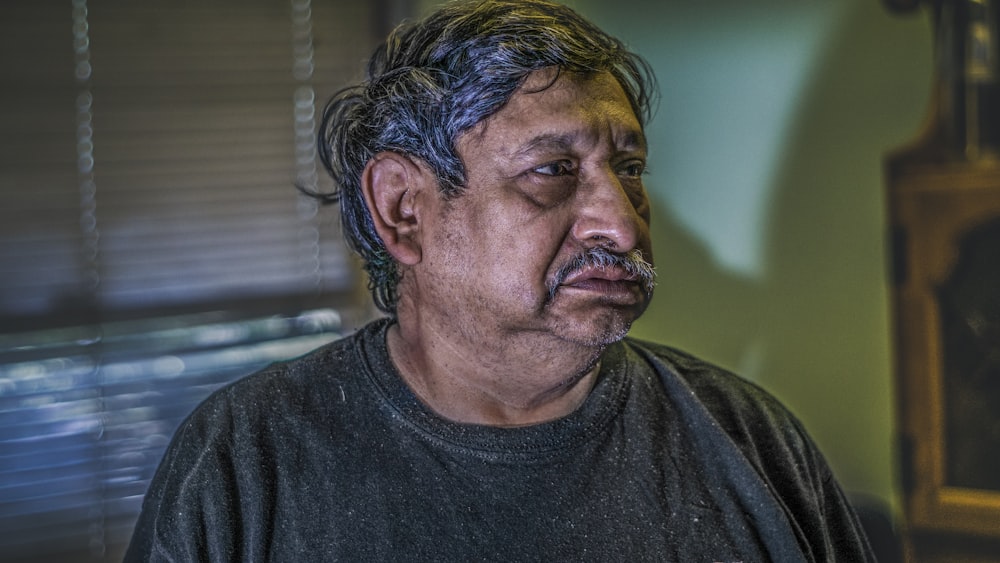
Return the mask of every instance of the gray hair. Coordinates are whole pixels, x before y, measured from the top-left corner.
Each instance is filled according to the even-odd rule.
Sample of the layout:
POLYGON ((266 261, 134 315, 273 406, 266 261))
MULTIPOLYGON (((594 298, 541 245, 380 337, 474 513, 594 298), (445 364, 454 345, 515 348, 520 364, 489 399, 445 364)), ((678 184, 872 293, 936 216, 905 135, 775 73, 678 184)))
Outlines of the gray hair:
POLYGON ((454 145, 460 135, 501 109, 531 72, 549 67, 580 73, 610 72, 622 86, 636 116, 645 125, 649 120, 657 87, 648 62, 566 6, 539 0, 489 0, 449 3, 420 22, 400 24, 372 54, 364 81, 337 92, 324 109, 318 140, 319 157, 337 185, 334 193, 314 194, 326 203, 340 202, 344 235, 351 248, 362 257, 376 307, 394 315, 398 297, 399 269, 377 234, 360 188, 361 176, 368 161, 378 152, 391 151, 417 158, 426 163, 439 179, 441 192, 448 198, 459 196, 465 185, 465 169, 454 145))

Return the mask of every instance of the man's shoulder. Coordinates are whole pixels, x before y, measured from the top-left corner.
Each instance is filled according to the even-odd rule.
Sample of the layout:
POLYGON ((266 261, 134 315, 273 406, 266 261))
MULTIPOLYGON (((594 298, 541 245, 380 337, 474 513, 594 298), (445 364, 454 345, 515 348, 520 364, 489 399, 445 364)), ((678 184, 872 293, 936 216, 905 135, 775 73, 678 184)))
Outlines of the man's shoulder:
POLYGON ((366 363, 362 349, 370 327, 365 327, 355 333, 339 338, 298 357, 276 362, 226 385, 209 395, 189 417, 188 425, 218 424, 227 421, 252 421, 279 415, 283 417, 299 411, 322 409, 322 405, 342 401, 344 397, 354 394, 365 378, 366 363))
POLYGON ((325 379, 334 380, 343 377, 349 377, 364 367, 358 353, 359 347, 358 334, 341 337, 297 357, 273 363, 228 385, 223 391, 236 396, 268 394, 284 389, 289 390, 297 388, 313 388, 325 379))
MULTIPOLYGON (((781 489, 796 483, 811 482, 810 490, 819 490, 831 476, 828 466, 800 420, 777 398, 759 385, 729 371, 690 354, 665 345, 630 339, 632 349, 652 364, 665 386, 673 388, 673 400, 683 402, 708 415, 712 426, 722 430, 742 452, 746 458, 771 485, 781 489)), ((802 493, 798 490, 784 491, 790 495, 802 493)))
POLYGON ((779 400, 771 393, 759 385, 726 369, 676 348, 662 344, 630 338, 626 343, 655 368, 660 377, 672 377, 678 379, 683 387, 736 442, 744 446, 754 447, 775 440, 793 448, 807 451, 813 449, 811 441, 798 418, 779 400))
POLYGON ((659 343, 632 338, 627 338, 628 344, 648 361, 659 362, 673 374, 677 376, 700 398, 713 404, 721 401, 727 403, 736 402, 741 405, 751 403, 769 409, 787 410, 772 394, 759 385, 729 370, 674 347, 659 343))

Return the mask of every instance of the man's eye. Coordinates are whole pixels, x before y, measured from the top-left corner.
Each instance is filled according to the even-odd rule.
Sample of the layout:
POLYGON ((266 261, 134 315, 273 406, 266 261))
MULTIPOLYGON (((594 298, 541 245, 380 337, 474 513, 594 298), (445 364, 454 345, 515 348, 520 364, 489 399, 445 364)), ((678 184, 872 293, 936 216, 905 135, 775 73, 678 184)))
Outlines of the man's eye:
POLYGON ((563 161, 559 161, 546 164, 533 169, 533 172, 543 175, 550 176, 561 176, 569 174, 571 171, 571 167, 570 163, 563 161))
POLYGON ((620 169, 620 173, 624 176, 635 178, 641 177, 645 171, 645 163, 638 161, 631 161, 624 164, 620 169))

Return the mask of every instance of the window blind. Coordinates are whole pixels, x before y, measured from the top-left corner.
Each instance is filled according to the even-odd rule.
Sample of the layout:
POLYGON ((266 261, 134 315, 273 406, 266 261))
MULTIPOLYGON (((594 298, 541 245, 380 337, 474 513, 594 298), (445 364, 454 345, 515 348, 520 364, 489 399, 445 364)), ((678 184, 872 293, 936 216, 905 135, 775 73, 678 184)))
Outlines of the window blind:
POLYGON ((235 0, 188 1, 73 0, 62 3, 15 0, 5 3, 0 52, 3 68, 0 181, 0 331, 147 315, 148 311, 190 310, 224 301, 298 300, 314 306, 318 296, 349 292, 357 280, 341 241, 335 210, 322 209, 294 189, 296 183, 327 189, 325 175, 317 172, 314 143, 317 113, 328 95, 360 73, 361 64, 373 47, 378 15, 369 3, 343 1, 235 0))
POLYGON ((360 75, 363 61, 391 25, 412 13, 409 0, 66 0, 62 2, 8 0, 0 28, 0 561, 118 561, 151 476, 175 427, 209 392, 268 363, 299 355, 342 334, 341 313, 360 297, 357 276, 341 239, 336 208, 322 209, 295 189, 295 184, 331 189, 315 158, 315 129, 324 98, 360 75))
MULTIPOLYGON (((76 89, 69 5, 18 1, 5 4, 5 16, 0 19, 0 147, 0 314, 9 317, 44 312, 82 287, 78 262, 82 243, 77 179, 74 100, 76 89)), ((4 328, 17 328, 7 321, 4 328)))

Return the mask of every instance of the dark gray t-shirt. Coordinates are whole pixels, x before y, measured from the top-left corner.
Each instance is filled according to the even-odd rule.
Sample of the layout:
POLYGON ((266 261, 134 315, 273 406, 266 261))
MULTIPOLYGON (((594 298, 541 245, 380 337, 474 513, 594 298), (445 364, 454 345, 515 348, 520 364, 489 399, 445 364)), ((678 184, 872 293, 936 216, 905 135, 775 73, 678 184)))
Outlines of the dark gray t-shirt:
POLYGON ((525 428, 501 428, 453 423, 435 415, 405 385, 388 358, 384 319, 295 361, 274 366, 214 393, 179 429, 150 487, 125 561, 708 561, 873 561, 857 521, 822 458, 797 421, 769 395, 744 380, 667 347, 627 339, 605 351, 596 387, 581 407, 563 419, 525 428))

